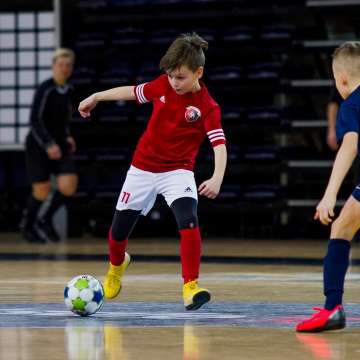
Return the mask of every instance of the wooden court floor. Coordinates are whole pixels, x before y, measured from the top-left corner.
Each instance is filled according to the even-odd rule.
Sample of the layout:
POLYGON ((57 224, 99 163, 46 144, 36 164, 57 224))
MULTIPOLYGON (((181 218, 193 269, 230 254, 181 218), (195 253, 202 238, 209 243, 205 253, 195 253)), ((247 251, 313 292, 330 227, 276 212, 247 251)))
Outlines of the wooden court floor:
POLYGON ((215 259, 202 265, 201 284, 212 292, 212 302, 197 312, 184 311, 181 301, 180 265, 172 258, 167 259, 165 255, 176 255, 178 247, 176 240, 150 239, 137 240, 130 243, 129 251, 141 260, 133 261, 126 274, 123 291, 116 300, 106 302, 103 308, 92 317, 81 318, 67 312, 63 304, 63 289, 67 281, 76 275, 84 273, 90 274, 102 280, 107 264, 101 257, 106 254, 106 243, 100 239, 73 240, 63 244, 31 245, 22 243, 16 235, 2 234, 0 240, 0 359, 150 359, 216 360, 221 359, 293 359, 360 359, 360 275, 358 246, 353 247, 352 257, 354 264, 348 274, 345 298, 349 326, 344 330, 330 333, 303 335, 294 333, 294 327, 297 322, 310 315, 312 306, 322 306, 322 268, 315 260, 314 265, 296 262, 266 261, 262 263, 258 259, 321 259, 326 247, 326 242, 243 241, 214 239, 204 243, 204 256, 224 256, 218 264, 215 259), (99 259, 68 257, 63 255, 99 255, 99 259), (140 256, 161 254, 165 256, 158 261, 150 257, 148 261, 140 256), (224 259, 239 256, 238 263, 226 263, 224 259), (243 261, 245 256, 255 261, 243 261))

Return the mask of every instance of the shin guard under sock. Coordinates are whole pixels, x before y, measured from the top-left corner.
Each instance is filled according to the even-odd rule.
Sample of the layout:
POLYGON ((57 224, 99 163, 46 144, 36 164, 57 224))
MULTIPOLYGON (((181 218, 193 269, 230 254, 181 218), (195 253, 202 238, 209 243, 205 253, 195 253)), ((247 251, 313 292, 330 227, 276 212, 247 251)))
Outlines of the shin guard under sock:
POLYGON ((200 261, 201 253, 201 237, 199 227, 189 229, 183 229, 179 230, 181 239, 180 246, 180 253, 182 268, 182 275, 185 283, 197 279, 199 276, 200 261))
POLYGON ((344 288, 344 283, 346 274, 349 264, 350 242, 342 239, 331 239, 328 244, 328 251, 324 261, 324 295, 326 296, 325 309, 332 310, 337 305, 342 304, 342 299, 344 288))
POLYGON ((125 256, 125 252, 127 245, 128 241, 127 239, 119 241, 114 239, 112 235, 112 231, 111 227, 109 233, 108 237, 109 253, 110 263, 115 266, 118 266, 122 264, 124 260, 125 256))

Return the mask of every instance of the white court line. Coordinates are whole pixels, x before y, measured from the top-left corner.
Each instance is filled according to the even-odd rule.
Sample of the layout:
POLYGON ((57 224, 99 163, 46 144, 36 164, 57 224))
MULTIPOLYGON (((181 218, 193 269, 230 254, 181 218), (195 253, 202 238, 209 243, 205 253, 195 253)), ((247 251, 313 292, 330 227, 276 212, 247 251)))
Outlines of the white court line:
MULTIPOLYGON (((219 273, 203 274, 200 278, 202 281, 215 282, 254 281, 266 281, 289 282, 295 281, 296 282, 301 282, 318 281, 322 280, 322 272, 309 272, 305 273, 283 274, 246 273, 237 273, 219 273)), ((139 282, 168 282, 170 281, 181 282, 181 278, 180 274, 149 274, 145 275, 126 275, 124 278, 124 283, 139 282)), ((63 278, 41 279, 18 279, 14 280, 8 279, 0 279, 1 284, 55 284, 66 284, 71 278, 61 277, 63 278)), ((350 273, 346 276, 348 280, 360 280, 360 274, 350 273)), ((103 275, 93 275, 100 280, 103 280, 103 275)))

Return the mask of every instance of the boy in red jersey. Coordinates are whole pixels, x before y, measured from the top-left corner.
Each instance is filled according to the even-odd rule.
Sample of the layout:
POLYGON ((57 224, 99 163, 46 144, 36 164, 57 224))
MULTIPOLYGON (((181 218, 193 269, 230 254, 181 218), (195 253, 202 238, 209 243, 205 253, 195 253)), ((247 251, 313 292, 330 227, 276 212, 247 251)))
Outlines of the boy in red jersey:
POLYGON ((150 211, 158 194, 162 194, 173 212, 177 222, 181 240, 180 247, 183 281, 183 299, 186 310, 196 310, 211 299, 207 289, 200 288, 198 284, 201 250, 201 238, 197 215, 197 191, 201 195, 213 199, 219 194, 226 166, 227 156, 224 133, 221 126, 220 106, 212 99, 205 86, 200 80, 203 74, 205 59, 204 51, 209 45, 196 33, 181 35, 172 43, 160 62, 160 67, 165 73, 154 80, 137 86, 124 86, 93 94, 79 104, 79 113, 86 118, 99 101, 122 100, 135 100, 140 104, 152 101, 153 110, 146 129, 137 146, 128 172, 119 197, 109 236, 110 265, 104 283, 105 297, 110 298, 116 297, 121 289, 121 279, 130 261, 130 256, 125 252, 129 236, 140 214, 145 215, 150 211), (215 165, 213 176, 196 188, 193 170, 196 155, 202 142, 207 135, 213 148, 215 157, 215 165))

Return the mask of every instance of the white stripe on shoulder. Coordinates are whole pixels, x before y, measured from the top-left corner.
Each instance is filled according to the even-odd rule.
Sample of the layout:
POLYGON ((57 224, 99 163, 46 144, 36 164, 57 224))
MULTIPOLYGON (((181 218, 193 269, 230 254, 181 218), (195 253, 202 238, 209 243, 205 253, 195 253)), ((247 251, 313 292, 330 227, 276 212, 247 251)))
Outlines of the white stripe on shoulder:
POLYGON ((217 128, 219 129, 210 130, 212 131, 207 132, 207 135, 210 135, 216 132, 223 132, 223 129, 221 128, 217 128))
POLYGON ((145 83, 138 85, 136 88, 136 94, 140 103, 144 103, 149 102, 145 96, 144 94, 144 90, 143 90, 146 83, 145 83))

